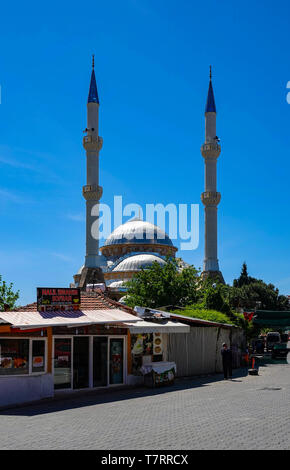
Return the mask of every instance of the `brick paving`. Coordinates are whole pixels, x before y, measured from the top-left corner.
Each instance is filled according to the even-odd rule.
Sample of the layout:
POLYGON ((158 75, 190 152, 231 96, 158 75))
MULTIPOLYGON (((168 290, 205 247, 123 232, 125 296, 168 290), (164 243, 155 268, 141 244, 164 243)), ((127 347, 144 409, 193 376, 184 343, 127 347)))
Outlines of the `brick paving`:
POLYGON ((138 388, 140 389, 92 393, 8 410, 0 412, 0 449, 100 449, 109 450, 140 449, 144 450, 217 449, 290 449, 290 364, 270 364, 266 367, 260 367, 259 376, 248 376, 242 371, 235 371, 233 381, 225 381, 219 376, 179 380, 174 386, 156 390, 138 388))

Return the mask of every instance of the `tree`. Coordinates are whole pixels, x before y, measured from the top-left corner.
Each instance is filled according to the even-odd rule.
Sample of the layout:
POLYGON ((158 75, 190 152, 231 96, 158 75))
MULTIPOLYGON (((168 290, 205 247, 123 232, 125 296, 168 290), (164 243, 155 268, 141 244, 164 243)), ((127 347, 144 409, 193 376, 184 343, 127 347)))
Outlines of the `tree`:
POLYGON ((18 300, 19 296, 19 291, 15 292, 13 290, 13 283, 7 284, 4 280, 3 282, 2 277, 0 274, 0 311, 10 310, 14 308, 15 308, 16 301, 18 300))
POLYGON ((200 296, 199 288, 200 286, 200 278, 196 269, 192 266, 185 267, 181 270, 176 259, 167 258, 165 266, 155 262, 150 267, 143 269, 134 276, 132 280, 126 283, 128 290, 126 297, 126 303, 133 307, 137 305, 153 308, 158 308, 165 306, 178 307, 197 302, 200 296))
POLYGON ((279 290, 272 284, 267 284, 261 280, 254 280, 256 281, 238 288, 233 288, 231 295, 231 306, 234 308, 242 308, 253 309, 256 307, 266 310, 287 310, 288 306, 288 301, 287 297, 279 294, 279 290))
POLYGON ((256 279, 249 276, 248 274, 247 265, 245 261, 242 266, 242 268, 240 276, 238 279, 234 279, 233 284, 234 287, 241 287, 245 285, 249 285, 251 283, 256 281, 256 279))
POLYGON ((225 310, 229 310, 225 308, 226 300, 226 296, 224 291, 223 286, 218 279, 215 280, 211 278, 207 278, 207 279, 203 281, 201 295, 202 293, 201 304, 204 308, 209 309, 216 310, 225 314, 225 310))
POLYGON ((271 283, 267 284, 263 280, 248 276, 246 263, 244 261, 241 273, 239 278, 233 281, 233 287, 230 293, 230 299, 229 303, 232 308, 240 308, 253 309, 257 307, 267 310, 287 310, 288 306, 288 301, 287 297, 279 294, 279 290, 271 283))

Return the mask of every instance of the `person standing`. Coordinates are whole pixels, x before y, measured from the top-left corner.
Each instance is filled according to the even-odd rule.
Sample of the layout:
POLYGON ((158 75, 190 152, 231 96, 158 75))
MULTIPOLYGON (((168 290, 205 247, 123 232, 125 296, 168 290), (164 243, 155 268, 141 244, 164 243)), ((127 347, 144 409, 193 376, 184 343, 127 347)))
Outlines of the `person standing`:
POLYGON ((223 369, 224 375, 224 379, 232 378, 232 352, 230 348, 229 349, 226 343, 223 343, 222 346, 222 350, 221 350, 223 369))

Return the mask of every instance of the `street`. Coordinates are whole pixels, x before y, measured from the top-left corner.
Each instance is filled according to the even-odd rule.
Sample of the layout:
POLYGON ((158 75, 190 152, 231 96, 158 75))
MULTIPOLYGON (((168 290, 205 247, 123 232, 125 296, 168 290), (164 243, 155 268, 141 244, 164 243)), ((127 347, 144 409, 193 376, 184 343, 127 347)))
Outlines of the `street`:
POLYGON ((232 381, 222 380, 222 375, 178 380, 174 386, 154 390, 145 388, 93 393, 7 410, 0 412, 0 435, 1 449, 94 449, 114 450, 123 449, 161 450, 198 449, 290 449, 290 425, 289 414, 290 392, 290 364, 270 364, 259 369, 259 376, 248 376, 245 370, 236 370, 232 381))

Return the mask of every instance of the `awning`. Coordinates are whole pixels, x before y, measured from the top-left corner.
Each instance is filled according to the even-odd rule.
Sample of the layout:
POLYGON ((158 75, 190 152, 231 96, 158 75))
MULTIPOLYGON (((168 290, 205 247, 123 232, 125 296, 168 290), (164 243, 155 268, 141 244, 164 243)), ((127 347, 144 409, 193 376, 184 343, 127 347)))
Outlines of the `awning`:
POLYGON ((277 311, 261 310, 257 310, 255 313, 255 317, 261 319, 286 319, 290 320, 290 311, 277 311))
POLYGON ((190 333, 190 326, 185 324, 172 321, 168 321, 160 323, 151 322, 142 320, 137 324, 124 322, 124 326, 128 327, 131 333, 135 334, 140 333, 158 333, 156 332, 165 333, 190 333))
POLYGON ((256 325, 268 327, 274 327, 286 329, 290 329, 290 311, 275 311, 257 310, 253 319, 253 323, 256 325))
POLYGON ((133 315, 119 309, 98 309, 96 310, 86 310, 52 311, 40 312, 36 311, 10 312, 0 312, 0 318, 11 324, 12 327, 25 329, 26 328, 42 328, 56 326, 66 326, 70 327, 91 325, 98 324, 112 324, 128 322, 132 323, 137 322, 141 319, 133 315))
POLYGON ((260 326, 263 327, 267 327, 271 328, 274 327, 279 329, 279 328, 287 330, 288 329, 290 329, 290 319, 265 319, 255 318, 254 316, 253 321, 254 325, 260 326))

